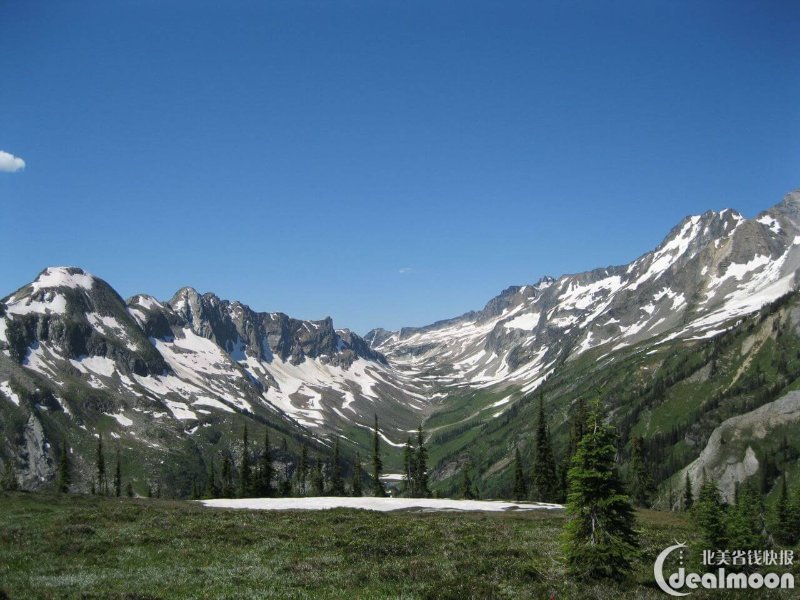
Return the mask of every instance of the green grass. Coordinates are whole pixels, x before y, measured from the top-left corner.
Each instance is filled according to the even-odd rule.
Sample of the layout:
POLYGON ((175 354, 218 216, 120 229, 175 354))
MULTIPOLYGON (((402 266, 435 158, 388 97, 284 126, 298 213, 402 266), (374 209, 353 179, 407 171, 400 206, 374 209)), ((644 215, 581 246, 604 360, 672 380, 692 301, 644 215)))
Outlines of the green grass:
POLYGON ((676 538, 691 539, 691 529, 682 515, 647 511, 639 513, 643 547, 634 577, 623 585, 572 580, 565 572, 558 547, 563 515, 559 512, 491 513, 381 513, 354 510, 266 512, 207 509, 194 503, 15 493, 0 495, 0 590, 13 599, 58 598, 421 598, 549 598, 554 591, 557 598, 663 598, 652 582, 652 565, 656 555, 676 538))

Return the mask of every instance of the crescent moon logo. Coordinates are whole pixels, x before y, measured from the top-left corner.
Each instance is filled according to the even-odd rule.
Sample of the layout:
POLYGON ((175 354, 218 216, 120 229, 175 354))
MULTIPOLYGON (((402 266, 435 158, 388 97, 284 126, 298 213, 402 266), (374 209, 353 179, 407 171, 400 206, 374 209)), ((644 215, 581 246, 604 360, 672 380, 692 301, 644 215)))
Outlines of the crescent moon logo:
POLYGON ((666 559, 672 552, 678 549, 688 547, 683 543, 678 543, 667 548, 659 554, 654 564, 654 574, 656 582, 661 589, 661 590, 670 595, 678 597, 687 595, 690 593, 679 592, 670 587, 664 577, 663 570, 663 566, 666 559))

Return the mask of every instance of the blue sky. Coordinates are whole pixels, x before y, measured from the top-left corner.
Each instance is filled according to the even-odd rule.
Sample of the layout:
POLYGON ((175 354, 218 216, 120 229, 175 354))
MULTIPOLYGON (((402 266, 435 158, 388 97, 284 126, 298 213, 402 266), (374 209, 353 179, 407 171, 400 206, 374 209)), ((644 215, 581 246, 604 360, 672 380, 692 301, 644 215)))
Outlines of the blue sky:
POLYGON ((0 296, 25 284, 47 265, 79 265, 109 281, 124 297, 142 291, 165 299, 183 285, 303 318, 325 317, 362 333, 371 328, 420 325, 478 308, 506 286, 627 261, 654 247, 682 216, 731 206, 751 217, 800 185, 800 3, 791 1, 645 2, 222 2, 27 2, 0 2, 0 150, 26 161, 24 170, 0 172, 0 296))

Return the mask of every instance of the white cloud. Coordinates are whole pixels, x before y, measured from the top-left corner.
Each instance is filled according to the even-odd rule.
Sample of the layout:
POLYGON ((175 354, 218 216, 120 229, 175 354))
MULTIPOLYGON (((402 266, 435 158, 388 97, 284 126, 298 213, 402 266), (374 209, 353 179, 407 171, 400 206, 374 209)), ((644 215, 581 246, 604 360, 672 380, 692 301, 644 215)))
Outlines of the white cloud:
POLYGON ((399 269, 399 273, 402 274, 407 274, 412 272, 414 270, 410 267, 403 267, 399 269))
POLYGON ((15 172, 24 169, 26 165, 24 160, 4 151, 0 150, 0 172, 15 172))

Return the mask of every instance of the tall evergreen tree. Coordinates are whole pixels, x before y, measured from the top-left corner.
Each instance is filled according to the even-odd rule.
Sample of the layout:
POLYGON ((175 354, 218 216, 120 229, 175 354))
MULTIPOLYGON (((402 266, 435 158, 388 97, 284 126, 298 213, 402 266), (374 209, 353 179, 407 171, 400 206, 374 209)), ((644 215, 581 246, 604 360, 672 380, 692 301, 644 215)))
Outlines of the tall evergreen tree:
POLYGON ((790 501, 785 472, 781 477, 781 492, 778 501, 775 506, 775 514, 773 520, 774 524, 773 527, 775 540, 782 544, 789 546, 793 546, 798 543, 800 536, 800 515, 797 504, 790 501))
POLYGON ((428 457, 423 428, 421 423, 417 431, 417 442, 414 465, 414 497, 429 498, 431 494, 428 485, 427 457, 428 457))
POLYGON ((386 492, 384 486, 380 479, 383 469, 383 465, 380 452, 379 426, 377 413, 375 414, 373 436, 373 450, 372 463, 373 467, 372 480, 373 495, 377 497, 386 497, 386 492))
POLYGON ((338 435, 334 441, 333 460, 331 468, 331 496, 345 496, 345 488, 341 470, 340 459, 340 443, 338 435))
POLYGON ((558 496, 558 480, 556 472, 555 461, 552 449, 549 432, 545 416, 543 395, 540 392, 538 421, 535 442, 535 449, 532 479, 532 485, 533 499, 545 502, 554 502, 558 496))
POLYGON ((217 498, 220 494, 220 489, 217 483, 213 456, 209 463, 209 469, 206 481, 205 497, 209 498, 217 498))
POLYGON ((116 457, 116 461, 114 479, 114 492, 116 497, 120 497, 122 490, 121 465, 120 450, 117 446, 116 457))
POLYGON ((289 473, 289 465, 285 463, 283 475, 281 480, 279 488, 279 492, 281 496, 286 497, 290 496, 292 488, 291 485, 291 481, 289 473))
POLYGON ((222 496, 225 498, 230 498, 234 497, 235 493, 233 478, 233 465, 229 454, 226 452, 223 457, 221 473, 222 483, 222 496))
POLYGON ((685 489, 683 499, 683 509, 687 511, 693 507, 694 503, 694 499, 691 480, 687 469, 685 477, 685 489))
POLYGON ((62 447, 59 459, 58 478, 58 488, 59 492, 66 493, 68 492, 71 485, 71 476, 67 443, 65 441, 62 447))
POLYGON ((520 502, 526 499, 528 495, 525 481, 521 455, 518 447, 515 448, 514 465, 514 480, 513 497, 516 502, 520 502))
POLYGON ((239 486, 240 484, 239 495, 241 497, 246 497, 250 495, 252 491, 252 472, 248 433, 247 425, 245 424, 243 432, 243 448, 240 469, 239 486))
POLYGON ((312 493, 315 496, 325 496, 325 489, 324 477, 322 467, 322 460, 318 457, 314 468, 311 475, 312 493))
POLYGON ((97 492, 101 495, 105 495, 108 493, 106 472, 105 467, 105 459, 104 454, 102 433, 99 433, 96 454, 97 478, 97 492))
POLYGON ((726 523, 724 505, 716 482, 713 478, 705 477, 692 510, 692 517, 699 534, 698 548, 707 549, 723 549, 727 547, 726 523))
POLYGON ((763 548, 765 541, 761 535, 764 529, 763 514, 763 505, 760 494, 753 484, 747 483, 738 489, 735 505, 729 508, 725 519, 726 523, 726 530, 725 534, 729 547, 739 550, 755 550, 763 548))
POLYGON ((265 426, 264 446, 261 457, 260 480, 260 493, 264 496, 272 496, 272 481, 275 477, 271 454, 269 435, 269 430, 265 426))
POLYGON ((634 436, 631 440, 631 459, 629 467, 629 489, 632 500, 636 506, 644 507, 649 505, 654 488, 653 481, 645 461, 643 450, 643 442, 642 438, 638 436, 634 436))
POLYGON ((415 464, 414 451, 410 437, 409 436, 404 448, 404 471, 403 475, 404 483, 404 495, 408 497, 413 497, 415 494, 414 486, 415 474, 415 464))
POLYGON ((309 465, 308 462, 308 451, 307 447, 304 443, 301 447, 301 452, 296 473, 298 493, 301 496, 306 495, 307 491, 306 481, 307 481, 309 465))
POLYGON ((634 528, 635 520, 634 512, 615 463, 617 436, 615 429, 610 425, 603 422, 599 401, 590 414, 585 435, 579 443, 569 474, 569 490, 566 510, 567 516, 563 537, 564 549, 569 569, 574 575, 593 578, 607 578, 622 580, 630 573, 633 559, 638 552, 638 537, 634 528))
POLYGON ((356 452, 353 470, 351 489, 353 497, 359 497, 363 495, 361 461, 359 453, 356 452))

